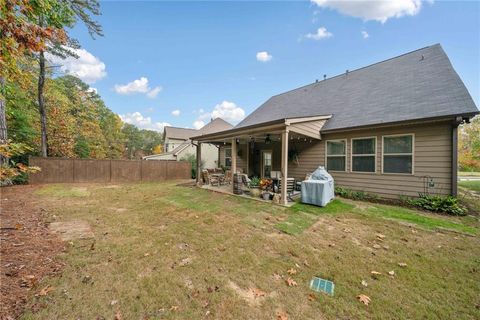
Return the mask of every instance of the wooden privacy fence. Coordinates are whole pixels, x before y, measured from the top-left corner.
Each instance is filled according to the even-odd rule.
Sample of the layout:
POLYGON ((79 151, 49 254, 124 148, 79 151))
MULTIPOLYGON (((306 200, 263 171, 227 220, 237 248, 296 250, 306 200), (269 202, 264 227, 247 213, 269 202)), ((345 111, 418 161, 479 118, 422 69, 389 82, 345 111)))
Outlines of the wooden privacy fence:
POLYGON ((124 182, 147 181, 160 181, 178 179, 191 179, 191 163, 184 161, 152 160, 107 160, 85 159, 46 158, 36 157, 30 157, 28 165, 41 167, 41 172, 29 175, 29 184, 57 183, 92 182, 124 182))

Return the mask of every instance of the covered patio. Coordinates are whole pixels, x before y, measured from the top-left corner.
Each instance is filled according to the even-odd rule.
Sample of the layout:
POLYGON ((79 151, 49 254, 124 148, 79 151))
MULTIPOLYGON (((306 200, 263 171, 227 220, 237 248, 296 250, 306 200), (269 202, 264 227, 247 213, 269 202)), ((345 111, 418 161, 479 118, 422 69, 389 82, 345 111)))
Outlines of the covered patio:
MULTIPOLYGON (((303 146, 318 143, 321 139, 320 131, 325 123, 331 116, 310 117, 283 119, 273 121, 259 125, 235 128, 221 132, 192 137, 197 143, 197 185, 202 186, 203 182, 201 172, 202 155, 200 147, 202 143, 216 144, 224 152, 220 152, 219 163, 223 163, 234 174, 245 174, 248 178, 256 177, 277 180, 281 205, 288 205, 289 196, 287 188, 291 188, 292 178, 289 179, 289 165, 298 165, 297 146, 301 144, 303 146)), ((217 188, 233 193, 235 186, 235 182, 225 185, 217 188)), ((296 172, 297 176, 305 175, 305 173, 296 172)), ((210 190, 216 186, 208 186, 210 190)))

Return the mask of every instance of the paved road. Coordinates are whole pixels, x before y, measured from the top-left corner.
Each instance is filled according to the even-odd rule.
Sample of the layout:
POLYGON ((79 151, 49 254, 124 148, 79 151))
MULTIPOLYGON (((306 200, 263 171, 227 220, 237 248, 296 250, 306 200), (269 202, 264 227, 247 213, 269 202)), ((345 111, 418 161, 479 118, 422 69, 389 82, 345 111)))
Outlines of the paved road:
POLYGON ((480 176, 459 176, 458 179, 460 181, 480 181, 480 176))

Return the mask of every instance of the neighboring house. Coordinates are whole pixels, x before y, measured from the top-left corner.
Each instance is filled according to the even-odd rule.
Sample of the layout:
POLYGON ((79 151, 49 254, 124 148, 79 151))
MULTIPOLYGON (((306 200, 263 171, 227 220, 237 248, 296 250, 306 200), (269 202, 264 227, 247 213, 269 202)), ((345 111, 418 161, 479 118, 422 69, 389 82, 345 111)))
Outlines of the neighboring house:
MULTIPOLYGON (((196 142, 191 140, 190 137, 201 134, 208 134, 230 129, 234 126, 220 118, 216 118, 199 130, 193 129, 173 127, 165 126, 164 133, 164 152, 160 154, 157 154, 144 157, 145 160, 174 160, 178 161, 190 155, 196 155, 196 142)), ((219 165, 219 147, 215 144, 202 144, 202 151, 203 155, 202 160, 205 168, 217 168, 219 165)))
POLYGON ((443 195, 456 194, 457 186, 457 128, 460 123, 467 121, 479 112, 466 88, 452 66, 441 46, 437 44, 355 70, 274 96, 262 105, 234 128, 223 132, 193 137, 201 143, 217 143, 220 147, 220 163, 226 165, 230 162, 234 171, 241 170, 251 176, 270 177, 272 171, 281 171, 282 176, 303 180, 307 174, 319 166, 325 166, 335 179, 336 186, 373 193, 388 198, 396 198, 400 196, 414 196, 426 192, 443 195), (234 157, 227 160, 230 153, 234 157))

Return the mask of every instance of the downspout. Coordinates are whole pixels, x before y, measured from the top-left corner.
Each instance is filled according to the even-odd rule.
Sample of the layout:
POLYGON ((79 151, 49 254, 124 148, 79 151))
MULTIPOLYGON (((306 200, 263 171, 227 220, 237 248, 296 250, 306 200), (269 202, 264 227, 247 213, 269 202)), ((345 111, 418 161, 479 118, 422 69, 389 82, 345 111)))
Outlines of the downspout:
POLYGON ((457 196, 458 180, 457 172, 458 170, 458 126, 463 122, 463 118, 461 117, 456 117, 456 118, 452 126, 452 161, 451 168, 452 172, 451 179, 451 195, 453 196, 457 196))

